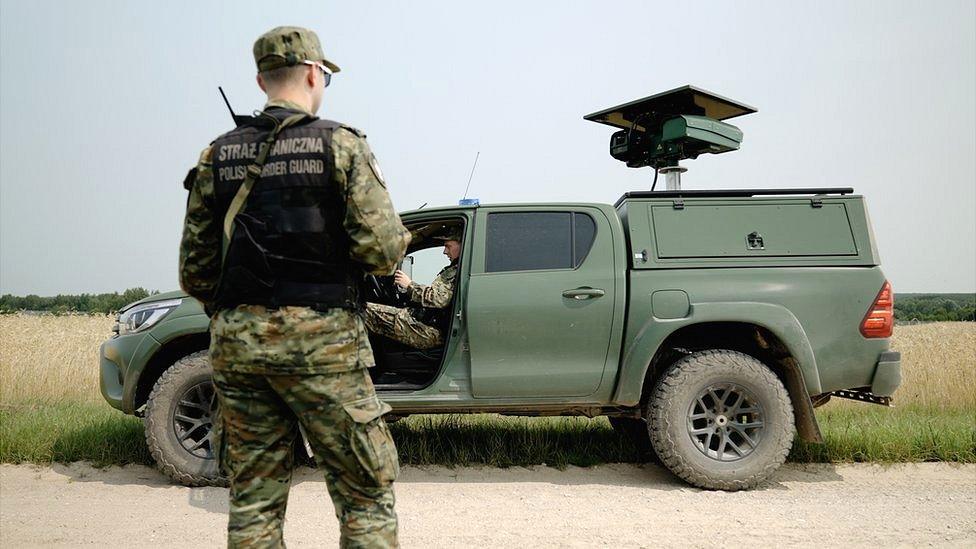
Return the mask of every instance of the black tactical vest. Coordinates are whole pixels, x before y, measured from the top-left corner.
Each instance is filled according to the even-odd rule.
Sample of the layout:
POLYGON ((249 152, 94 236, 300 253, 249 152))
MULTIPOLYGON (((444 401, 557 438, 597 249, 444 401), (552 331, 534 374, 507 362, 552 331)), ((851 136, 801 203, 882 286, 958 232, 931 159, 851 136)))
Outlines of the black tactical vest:
MULTIPOLYGON (((334 308, 360 308, 359 286, 363 270, 349 259, 349 241, 343 226, 346 200, 335 184, 332 133, 341 124, 311 117, 307 120, 286 128, 280 132, 242 209, 237 215, 215 299, 216 309, 231 308, 240 304, 262 305, 273 308, 289 305, 310 307, 319 310, 334 308)), ((243 125, 217 139, 213 144, 212 156, 216 202, 215 215, 221 226, 228 208, 273 126, 267 119, 256 118, 252 123, 243 125)), ((265 112, 280 121, 298 112, 290 109, 272 108, 265 112)))

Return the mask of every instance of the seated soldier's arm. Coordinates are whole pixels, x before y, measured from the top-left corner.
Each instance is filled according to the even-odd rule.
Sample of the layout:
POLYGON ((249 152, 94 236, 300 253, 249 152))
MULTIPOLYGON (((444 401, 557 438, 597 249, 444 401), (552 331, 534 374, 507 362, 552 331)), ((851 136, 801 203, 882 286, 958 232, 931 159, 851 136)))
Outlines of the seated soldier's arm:
POLYGON ((450 302, 453 296, 455 281, 456 270, 453 268, 448 268, 441 272, 429 286, 411 282, 408 288, 409 296, 411 301, 423 307, 440 308, 446 307, 450 302))

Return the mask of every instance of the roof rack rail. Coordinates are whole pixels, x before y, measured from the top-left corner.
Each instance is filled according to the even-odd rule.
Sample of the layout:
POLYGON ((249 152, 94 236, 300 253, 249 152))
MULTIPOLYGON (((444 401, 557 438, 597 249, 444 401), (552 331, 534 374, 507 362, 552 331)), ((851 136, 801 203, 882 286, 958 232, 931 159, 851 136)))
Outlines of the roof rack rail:
POLYGON ((855 190, 849 186, 842 188, 795 188, 773 189, 749 189, 685 190, 659 191, 632 191, 624 193, 613 206, 618 207, 624 200, 636 198, 659 198, 734 197, 771 196, 782 195, 825 195, 832 194, 839 195, 852 194, 855 190))

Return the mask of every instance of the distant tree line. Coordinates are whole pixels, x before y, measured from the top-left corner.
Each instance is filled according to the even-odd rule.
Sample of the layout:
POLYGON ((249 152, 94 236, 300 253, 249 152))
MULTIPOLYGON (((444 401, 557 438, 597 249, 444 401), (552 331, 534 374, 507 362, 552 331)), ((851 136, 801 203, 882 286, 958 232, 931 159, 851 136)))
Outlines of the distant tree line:
POLYGON ((976 294, 895 294, 895 320, 906 322, 914 320, 923 321, 976 321, 976 294))
MULTIPOLYGON (((127 304, 160 293, 156 291, 149 291, 141 287, 128 289, 121 293, 86 294, 74 295, 59 295, 52 297, 43 297, 32 295, 22 297, 9 294, 0 296, 0 314, 25 310, 60 314, 73 313, 112 314, 127 304)), ((895 316, 897 321, 976 321, 976 294, 895 294, 895 316)))
POLYGON ((7 294, 0 296, 0 313, 8 313, 25 310, 32 311, 48 312, 57 314, 78 313, 101 314, 110 314, 116 312, 125 305, 152 295, 159 294, 158 290, 152 292, 140 287, 128 289, 121 293, 86 294, 74 295, 59 295, 52 297, 41 297, 36 295, 18 296, 7 294))

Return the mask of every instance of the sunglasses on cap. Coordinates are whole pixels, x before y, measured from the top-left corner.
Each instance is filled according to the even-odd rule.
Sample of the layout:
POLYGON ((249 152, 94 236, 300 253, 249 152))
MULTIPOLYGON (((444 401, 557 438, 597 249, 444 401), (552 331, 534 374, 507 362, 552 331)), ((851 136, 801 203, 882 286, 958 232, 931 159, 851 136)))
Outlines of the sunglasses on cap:
POLYGON ((322 63, 306 60, 301 62, 304 64, 317 67, 323 72, 324 86, 322 87, 328 87, 330 83, 332 74, 333 74, 331 70, 322 63))

